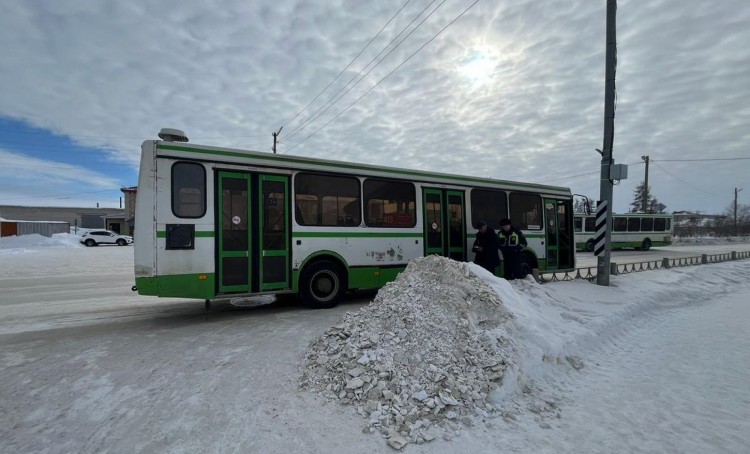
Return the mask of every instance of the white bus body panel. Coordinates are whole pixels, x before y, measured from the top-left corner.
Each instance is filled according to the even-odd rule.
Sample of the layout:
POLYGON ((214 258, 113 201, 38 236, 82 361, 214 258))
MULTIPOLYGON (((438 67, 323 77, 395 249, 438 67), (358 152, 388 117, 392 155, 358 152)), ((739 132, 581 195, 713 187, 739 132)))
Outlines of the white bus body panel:
POLYGON ((155 253, 156 241, 156 202, 155 198, 157 181, 154 177, 154 169, 156 169, 155 140, 146 140, 141 146, 142 151, 139 174, 138 189, 136 195, 136 200, 134 234, 134 272, 136 278, 156 276, 156 257, 155 253))

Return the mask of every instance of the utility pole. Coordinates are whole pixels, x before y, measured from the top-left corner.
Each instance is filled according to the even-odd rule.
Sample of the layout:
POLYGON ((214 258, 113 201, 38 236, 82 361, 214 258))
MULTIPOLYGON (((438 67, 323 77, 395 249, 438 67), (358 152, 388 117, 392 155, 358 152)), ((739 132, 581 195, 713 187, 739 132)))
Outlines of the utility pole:
POLYGON ((648 178, 649 164, 649 156, 641 156, 642 160, 645 161, 645 178, 644 189, 642 197, 642 209, 643 213, 647 213, 649 194, 648 178))
POLYGON ((737 209, 738 193, 744 188, 735 188, 734 193, 734 232, 735 236, 738 236, 738 232, 737 213, 737 209))
POLYGON ((280 133, 283 128, 283 125, 277 132, 273 132, 272 134, 273 138, 273 145, 272 149, 274 154, 276 154, 277 137, 280 133))
POLYGON ((609 286, 611 251, 611 242, 613 187, 613 183, 610 177, 610 170, 614 163, 612 156, 612 150, 614 137, 615 93, 616 47, 616 11, 617 7, 616 0, 608 0, 606 11, 606 42, 605 85, 604 132, 601 165, 600 188, 600 200, 606 203, 606 222, 603 250, 596 251, 598 256, 597 271, 597 285, 609 286))

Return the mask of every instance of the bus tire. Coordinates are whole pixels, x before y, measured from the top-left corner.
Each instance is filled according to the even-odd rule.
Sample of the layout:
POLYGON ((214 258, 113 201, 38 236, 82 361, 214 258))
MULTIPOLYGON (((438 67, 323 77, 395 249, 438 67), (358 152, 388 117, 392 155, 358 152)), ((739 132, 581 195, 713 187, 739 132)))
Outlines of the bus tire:
POLYGON ((331 308, 337 305, 346 289, 346 280, 342 267, 331 261, 325 260, 321 260, 308 265, 304 270, 300 279, 300 296, 304 304, 315 309, 331 308))
POLYGON ((595 244, 593 240, 588 240, 585 246, 585 250, 588 252, 593 252, 595 247, 595 244))
POLYGON ((641 246, 641 250, 646 251, 648 251, 649 250, 651 246, 651 242, 649 238, 645 238, 647 239, 644 239, 641 246))

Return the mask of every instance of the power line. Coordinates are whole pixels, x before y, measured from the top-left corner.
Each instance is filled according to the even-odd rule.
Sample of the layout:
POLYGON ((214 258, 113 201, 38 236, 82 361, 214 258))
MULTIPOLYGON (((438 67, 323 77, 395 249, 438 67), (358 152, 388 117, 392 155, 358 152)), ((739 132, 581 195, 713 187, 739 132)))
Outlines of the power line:
MULTIPOLYGON (((545 182, 552 182, 570 179, 597 174, 599 174, 601 170, 597 170, 597 171, 574 175, 558 178, 557 179, 545 180, 545 182)), ((643 164, 642 160, 641 162, 634 162, 626 165, 630 166, 638 164, 643 164)))
POLYGON ((436 34, 421 46, 401 63, 373 86, 342 111, 322 126, 306 137, 297 145, 288 150, 290 150, 297 147, 318 132, 334 121, 353 106, 360 100, 367 95, 390 76, 398 70, 425 47, 459 19, 478 3, 480 0, 475 0, 474 2, 443 28, 436 34))
POLYGON ((350 92, 355 87, 373 70, 381 63, 407 39, 438 9, 444 4, 446 0, 444 0, 415 27, 382 58, 363 75, 362 72, 368 68, 374 62, 397 40, 398 40, 405 31, 437 0, 432 0, 429 4, 418 13, 392 40, 355 75, 342 87, 310 116, 294 129, 287 137, 292 137, 297 134, 311 122, 318 118, 350 92), (344 89, 348 89, 341 96, 337 97, 344 89), (349 85, 359 77, 360 77, 350 88, 349 85))
MULTIPOLYGON (((718 194, 712 193, 705 190, 701 188, 697 187, 686 181, 672 174, 662 167, 657 164, 653 165, 658 168, 665 173, 671 177, 683 183, 692 188, 709 195, 715 196, 719 196, 718 194)), ((651 162, 653 163, 653 159, 651 162)))
POLYGON ((597 174, 601 172, 598 170, 596 171, 590 172, 582 174, 575 175, 548 180, 545 180, 545 182, 552 182, 570 179, 597 174))
POLYGON ((411 0, 407 0, 398 10, 386 23, 378 32, 346 66, 345 68, 341 70, 335 78, 309 103, 292 118, 282 125, 282 128, 298 117, 298 116, 318 99, 355 61, 370 45, 408 4, 411 0))

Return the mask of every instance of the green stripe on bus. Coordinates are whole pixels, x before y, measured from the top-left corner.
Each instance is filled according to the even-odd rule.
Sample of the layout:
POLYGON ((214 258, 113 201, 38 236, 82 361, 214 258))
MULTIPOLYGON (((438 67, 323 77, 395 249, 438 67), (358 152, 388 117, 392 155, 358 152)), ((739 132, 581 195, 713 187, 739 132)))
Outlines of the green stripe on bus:
POLYGON ((353 237, 362 238, 422 238, 424 233, 420 232, 389 233, 385 232, 293 232, 293 238, 349 238, 353 237))
MULTIPOLYGON (((215 232, 211 231, 195 231, 195 237, 198 238, 202 238, 200 237, 206 238, 215 236, 215 232)), ((166 231, 157 231, 157 238, 166 238, 166 231)))
POLYGON ((138 292, 141 295, 150 295, 162 297, 178 297, 202 299, 210 299, 215 297, 215 288, 214 283, 215 275, 212 273, 199 273, 197 274, 167 275, 152 277, 140 277, 135 279, 138 292))
POLYGON ((515 186, 522 189, 530 189, 545 190, 553 192, 563 192, 566 196, 570 195, 569 189, 561 187, 492 179, 410 170, 369 165, 347 163, 321 159, 302 158, 283 155, 262 156, 255 152, 247 152, 220 150, 213 150, 171 145, 161 143, 157 145, 157 149, 189 152, 194 153, 224 156, 280 163, 329 166, 342 169, 378 172, 383 172, 412 177, 423 177, 449 180, 460 182, 482 183, 489 185, 496 185, 515 186))

